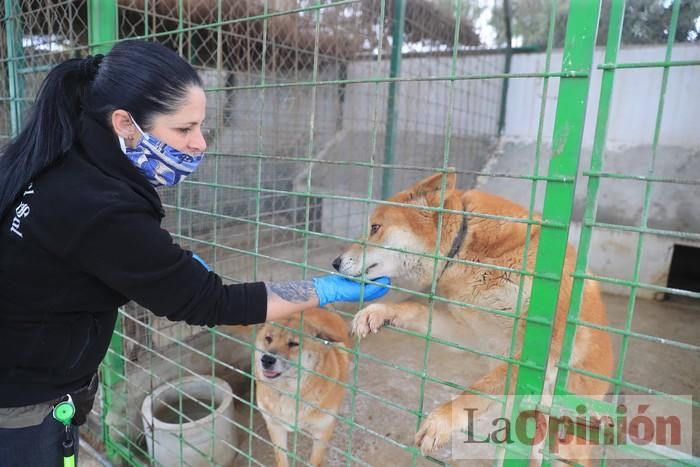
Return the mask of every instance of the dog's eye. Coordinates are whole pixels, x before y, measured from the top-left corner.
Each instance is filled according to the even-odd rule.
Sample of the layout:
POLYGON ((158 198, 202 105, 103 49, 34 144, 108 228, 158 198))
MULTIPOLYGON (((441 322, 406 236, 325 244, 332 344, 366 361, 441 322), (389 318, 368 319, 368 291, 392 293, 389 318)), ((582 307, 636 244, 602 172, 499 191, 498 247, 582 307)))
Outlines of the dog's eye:
POLYGON ((370 235, 375 235, 381 227, 382 226, 378 224, 374 224, 370 226, 372 227, 371 228, 370 235))
POLYGON ((299 344, 298 342, 290 341, 288 343, 288 347, 290 347, 290 348, 299 346, 299 344))
POLYGON ((270 336, 266 336, 265 339, 266 343, 270 344, 272 341, 272 337, 270 336))

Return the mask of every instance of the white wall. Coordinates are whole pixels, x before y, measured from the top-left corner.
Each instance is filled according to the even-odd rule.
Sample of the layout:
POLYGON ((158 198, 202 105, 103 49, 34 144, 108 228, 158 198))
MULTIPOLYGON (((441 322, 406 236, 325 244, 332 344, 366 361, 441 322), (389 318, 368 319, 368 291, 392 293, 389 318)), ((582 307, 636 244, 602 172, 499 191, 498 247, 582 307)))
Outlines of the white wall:
MULTIPOLYGON (((447 81, 411 81, 398 83, 399 95, 397 106, 399 131, 418 131, 429 134, 444 135, 447 127, 448 110, 451 105, 452 119, 451 133, 459 136, 487 134, 495 135, 497 131, 501 90, 501 80, 476 79, 451 82, 447 81)), ((493 74, 503 72, 504 56, 500 55, 464 56, 458 57, 453 70, 452 57, 404 58, 401 63, 401 77, 418 78, 493 74)), ((377 127, 383 130, 386 124, 386 117, 388 85, 384 83, 378 85, 361 83, 347 85, 343 128, 370 131, 377 127)), ((348 67, 348 80, 389 77, 389 60, 379 63, 372 61, 353 62, 348 67)))
MULTIPOLYGON (((607 140, 612 143, 631 145, 652 144, 659 100, 663 68, 623 69, 616 71, 607 140)), ((696 66, 671 67, 665 97, 665 109, 661 126, 660 143, 687 147, 700 146, 700 132, 698 128, 698 110, 700 106, 700 68, 696 66)), ((543 88, 541 78, 510 79, 505 131, 509 136, 535 140, 543 88)), ((602 71, 596 67, 604 62, 604 48, 597 48, 594 54, 594 69, 588 99, 586 125, 584 133, 584 145, 592 146, 599 97, 602 71)), ((618 63, 664 61, 665 47, 653 46, 623 48, 618 55, 618 63)), ((512 58, 512 73, 544 72, 546 55, 542 53, 517 55, 512 58)), ((551 142, 559 79, 551 78, 547 94, 543 141, 551 142)), ((700 45, 674 45, 671 60, 700 60, 700 45)), ((562 50, 555 50, 551 57, 551 71, 561 70, 562 50)))

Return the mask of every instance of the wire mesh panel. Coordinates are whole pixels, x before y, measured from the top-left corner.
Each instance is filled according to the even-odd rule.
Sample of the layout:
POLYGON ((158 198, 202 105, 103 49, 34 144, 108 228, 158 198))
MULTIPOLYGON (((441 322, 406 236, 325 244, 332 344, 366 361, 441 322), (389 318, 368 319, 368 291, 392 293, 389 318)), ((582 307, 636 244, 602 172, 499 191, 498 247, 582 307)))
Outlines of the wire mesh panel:
MULTIPOLYGON (((159 190, 167 212, 163 225, 178 243, 200 255, 226 283, 304 279, 332 272, 367 281, 378 271, 392 276, 391 293, 379 304, 337 304, 329 308, 359 334, 338 347, 352 360, 348 378, 337 382, 345 394, 326 458, 328 465, 470 465, 475 462, 518 464, 587 459, 566 454, 565 436, 517 437, 516 422, 523 412, 544 413, 544 431, 580 407, 619 416, 619 402, 640 394, 659 396, 697 414, 698 337, 695 319, 700 293, 690 260, 700 246, 698 141, 692 127, 699 94, 692 91, 700 57, 696 43, 700 5, 695 2, 558 1, 488 2, 408 0, 135 0, 76 2, 6 2, 2 27, 2 104, 0 130, 5 138, 16 132, 46 70, 65 58, 108 49, 117 41, 137 38, 158 41, 177 51, 201 73, 207 95, 207 156, 197 172, 176 187, 159 190), (490 435, 499 419, 513 421, 515 443, 490 435), (477 433, 465 421, 472 407, 491 429, 477 433), (662 317, 652 299, 672 298, 662 317), (640 11, 646 15, 649 30, 640 30, 640 11)), ((94 422, 102 424, 104 447, 113 462, 131 465, 273 465, 274 445, 256 402, 257 328, 198 328, 158 318, 134 303, 122 309, 112 346, 102 368, 103 392, 94 422), (162 439, 156 432, 166 424, 171 433, 162 439)), ((685 447, 637 442, 639 434, 624 432, 625 443, 584 451, 598 462, 624 465, 628 458, 698 460, 685 447)), ((300 358, 287 362, 299 370, 286 452, 292 464, 309 465, 312 439, 303 422, 303 407, 319 403, 301 398, 306 375, 320 376, 300 358)), ((285 330, 319 341, 302 328, 285 330)))
POLYGON ((52 66, 66 59, 78 56, 87 49, 86 1, 52 2, 48 5, 41 1, 27 1, 25 2, 5 2, 3 6, 4 12, 4 20, 2 24, 2 83, 6 94, 3 101, 0 133, 5 140, 20 128, 30 104, 47 72, 52 66))
MULTIPOLYGON (((582 284, 588 279, 610 284, 612 282, 629 288, 623 324, 602 327, 615 336, 618 351, 615 369, 610 378, 613 407, 617 409, 624 405, 634 407, 635 396, 655 395, 656 405, 674 407, 675 412, 697 414, 697 388, 678 381, 671 383, 666 375, 640 375, 636 361, 640 354, 662 355, 666 351, 673 352, 681 363, 697 357, 698 341, 681 333, 668 340, 668 329, 650 329, 641 316, 645 309, 639 299, 645 289, 685 298, 697 310, 698 287, 692 280, 677 288, 670 282, 664 283, 657 278, 649 278, 648 273, 659 267, 654 265, 655 249, 665 250, 667 266, 677 241, 697 245, 699 226, 684 221, 680 222, 659 211, 654 212, 652 199, 656 198, 656 206, 674 206, 674 198, 682 204, 685 196, 695 197, 699 193, 695 182, 681 176, 673 159, 661 162, 667 146, 679 145, 679 141, 671 135, 685 127, 683 123, 672 118, 670 126, 667 119, 670 108, 684 106, 676 99, 665 100, 669 89, 669 76, 679 70, 678 65, 698 66, 697 58, 683 63, 672 60, 682 6, 686 9, 693 6, 677 2, 665 5, 665 52, 658 62, 653 53, 646 53, 643 60, 630 62, 624 58, 620 49, 622 32, 635 18, 625 16, 625 2, 612 1, 610 6, 607 43, 602 74, 592 155, 589 169, 583 173, 589 177, 581 229, 579 257, 575 276, 567 338, 591 325, 579 316, 581 308, 580 296, 582 284), (655 92, 649 97, 651 112, 636 119, 638 127, 652 129, 638 139, 647 144, 637 153, 638 161, 634 166, 623 163, 616 151, 606 147, 612 121, 624 118, 611 103, 614 97, 624 99, 619 83, 634 70, 636 80, 643 77, 639 70, 647 67, 660 68, 653 76, 655 92), (625 278, 593 273, 585 269, 588 251, 596 242, 593 237, 629 232, 631 270, 625 278), (611 222, 603 218, 606 198, 619 189, 625 190, 626 200, 635 206, 632 212, 618 216, 611 222), (636 179, 635 187, 628 183, 636 179), (666 244, 659 249, 659 242, 666 244)), ((691 456, 698 454, 689 447, 697 436, 689 430, 683 451, 659 438, 651 440, 648 430, 643 436, 639 431, 630 430, 623 435, 637 441, 633 449, 624 444, 603 454, 613 458, 620 455, 619 450, 627 450, 626 456, 650 457, 665 462, 671 459, 692 463, 698 461, 691 456), (641 436, 649 437, 650 443, 638 443, 641 436)), ((572 340, 562 359, 555 394, 566 394, 565 381, 583 370, 572 364, 572 340)), ((683 313, 672 308, 669 313, 683 313)))
MULTIPOLYGON (((467 80, 455 83, 439 77, 503 72, 503 53, 484 54, 468 15, 451 5, 437 7, 424 2, 405 3, 406 38, 390 38, 395 5, 376 2, 214 2, 193 4, 161 1, 120 3, 118 19, 120 37, 150 37, 176 49, 200 69, 208 91, 209 157, 187 184, 161 193, 169 212, 165 224, 179 242, 200 254, 217 272, 230 281, 299 279, 327 270, 343 244, 364 231, 370 200, 381 197, 381 179, 388 179, 388 193, 450 161, 465 174, 465 182, 472 185, 496 141, 501 95, 501 81, 467 80), (404 44, 401 73, 389 62, 393 42, 404 44)), ((271 450, 257 415, 249 419, 244 410, 254 404, 250 384, 248 357, 251 337, 237 334, 239 341, 152 318, 145 310, 129 307, 123 320, 125 377, 114 390, 107 421, 111 442, 128 448, 131 461, 149 456, 138 415, 138 402, 157 385, 174 377, 195 373, 227 373, 243 415, 236 423, 242 432, 252 431, 246 442, 234 447, 242 459, 268 464, 271 450), (210 353, 216 362, 181 356, 181 341, 198 341, 202 356, 210 353)), ((338 462, 372 463, 369 456, 355 454, 359 442, 381 452, 385 463, 399 452, 407 463, 417 459, 415 450, 405 453, 412 421, 403 428, 405 439, 386 445, 380 426, 360 426, 350 418, 339 430, 342 434, 329 455, 338 462)), ((361 417, 379 409, 407 420, 415 419, 415 410, 404 402, 385 409, 380 401, 384 396, 355 383, 360 394, 348 402, 361 417)), ((373 370, 386 369, 387 358, 373 365, 358 365, 355 378, 365 373, 377 383, 373 370)))

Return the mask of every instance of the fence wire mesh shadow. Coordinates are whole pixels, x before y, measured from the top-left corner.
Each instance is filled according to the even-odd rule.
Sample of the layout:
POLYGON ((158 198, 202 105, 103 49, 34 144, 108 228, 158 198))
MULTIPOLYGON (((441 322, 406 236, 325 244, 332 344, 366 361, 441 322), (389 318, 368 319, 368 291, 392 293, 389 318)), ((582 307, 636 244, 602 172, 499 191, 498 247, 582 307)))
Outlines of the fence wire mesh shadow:
MULTIPOLYGON (((628 43, 633 11, 625 2, 540 2, 544 25, 540 48, 495 44, 485 34, 482 2, 429 2, 420 0, 7 1, 0 33, 4 98, 0 101, 0 129, 5 140, 17 132, 42 79, 51 66, 69 57, 107 51, 114 42, 135 38, 158 41, 176 50, 196 67, 206 82, 208 157, 193 176, 175 188, 160 190, 167 211, 163 226, 184 247, 198 254, 227 282, 300 280, 333 271, 331 262, 353 244, 364 281, 373 256, 421 267, 428 280, 407 275, 395 279, 385 303, 418 302, 428 312, 426 326, 403 325, 393 318, 376 336, 351 341, 352 368, 327 459, 329 465, 461 465, 475 462, 525 464, 531 456, 546 463, 559 459, 550 443, 533 449, 522 441, 511 445, 492 441, 490 454, 449 443, 425 455, 415 446, 415 434, 436 408, 463 392, 484 395, 483 388, 471 386, 488 372, 505 364, 504 387, 484 397, 494 402, 501 417, 514 417, 527 405, 503 394, 535 396, 534 406, 544 414, 572 413, 582 400, 598 412, 614 414, 618 403, 636 395, 652 395, 679 405, 698 422, 698 358, 700 348, 696 326, 700 289, 696 270, 684 258, 695 258, 700 247, 699 137, 692 129, 699 93, 691 91, 700 60, 697 44, 680 44, 677 33, 695 2, 665 1, 661 16, 666 33, 656 44, 640 47, 628 43), (481 224, 513 230, 523 247, 510 263, 503 263, 505 248, 492 247, 493 257, 468 251, 481 224), (579 365, 574 344, 581 335, 610 337, 614 363, 607 375, 579 365), (449 178, 455 174, 458 190, 478 190, 514 200, 524 207, 515 214, 500 204, 477 207, 456 203, 449 178), (607 320, 586 321, 585 287, 600 287, 607 310, 607 320), (393 242, 370 234, 369 213, 383 211, 386 222, 404 226, 393 242), (502 281, 502 296, 489 300, 454 291, 479 289, 465 277, 502 281), (571 394, 573 378, 607 382, 601 401, 571 394), (437 173, 434 190, 388 198, 437 173), (499 336, 465 342, 457 321, 477 337, 499 336), (563 321, 557 321, 558 301, 565 300, 563 321), (467 317, 478 316, 479 329, 470 329, 467 317), (464 237, 459 236, 461 219, 468 221, 464 237), (570 241, 578 250, 566 256, 570 241)), ((104 386, 85 435, 103 448, 115 465, 169 465, 152 454, 155 438, 142 419, 142 401, 161 385, 169 387, 175 398, 164 401, 177 445, 167 454, 178 465, 216 465, 223 449, 230 465, 274 465, 273 447, 256 403, 252 372, 257 329, 206 329, 169 322, 132 303, 122 309, 111 348, 101 370, 104 386), (217 412, 214 375, 228 383, 225 395, 233 399, 235 414, 214 419, 204 429, 204 443, 185 433, 188 423, 217 412), (177 382, 192 375, 211 391, 212 397, 198 397, 177 382)), ((594 462, 622 466, 630 459, 697 463, 698 434, 692 433, 693 450, 682 452, 659 443, 632 443, 601 449, 594 462)), ((295 464, 308 465, 311 440, 304 430, 291 428, 287 457, 295 464)), ((341 304, 330 309, 342 316, 349 325, 366 304, 341 304)), ((518 15, 534 18, 537 12, 518 10, 518 15)), ((296 362, 300 375, 314 371, 296 362)))

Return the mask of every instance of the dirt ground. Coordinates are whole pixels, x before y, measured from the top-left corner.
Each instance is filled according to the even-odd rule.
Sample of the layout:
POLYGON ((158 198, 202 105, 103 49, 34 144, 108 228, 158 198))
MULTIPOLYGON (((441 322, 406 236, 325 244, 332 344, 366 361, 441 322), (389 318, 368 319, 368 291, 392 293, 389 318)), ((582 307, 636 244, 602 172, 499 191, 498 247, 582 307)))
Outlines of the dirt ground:
MULTIPOLYGON (((351 455, 350 464, 379 466, 436 465, 434 460, 417 457, 403 446, 411 446, 418 420, 414 413, 420 407, 423 363, 425 354, 424 347, 416 338, 390 329, 386 329, 360 342, 359 351, 368 356, 360 359, 351 380, 359 390, 347 395, 341 414, 349 418, 354 413, 352 429, 339 421, 336 427, 327 459, 328 466, 347 465, 346 453, 351 455)), ((624 366, 623 380, 670 394, 700 396, 700 361, 695 353, 639 339, 629 339, 624 366)), ((700 304, 691 302, 683 304, 638 300, 635 307, 632 331, 700 346, 700 304)), ((459 384, 468 384, 484 372, 479 361, 431 343, 428 354, 429 376, 459 384)), ((253 437, 250 449, 248 435, 239 436, 239 449, 252 455, 252 464, 274 465, 273 450, 267 442, 253 437)), ((424 386, 423 412, 428 412, 457 393, 456 389, 427 381, 424 386)), ((625 328, 628 297, 605 295, 611 326, 625 328)), ((442 449, 435 458, 451 465, 490 465, 483 461, 450 461, 450 449, 442 449)), ((310 440, 299 434, 298 454, 303 466, 310 453, 310 440)), ((256 412, 253 416, 253 431, 266 441, 267 434, 263 418, 256 412)), ((249 412, 239 405, 238 422, 249 427, 249 412)), ((612 465, 640 465, 639 461, 608 461, 612 465)), ((239 454, 235 465, 248 465, 248 458, 239 454)), ((621 339, 615 338, 616 358, 619 357, 621 339)), ((241 397, 249 398, 246 387, 239 388, 241 397)), ((700 443, 696 429, 694 444, 696 452, 700 443)), ((700 422, 696 409, 694 415, 695 427, 700 422)), ((623 394, 635 394, 628 389, 623 389, 623 394)), ((293 445, 290 434, 289 449, 293 445)))

